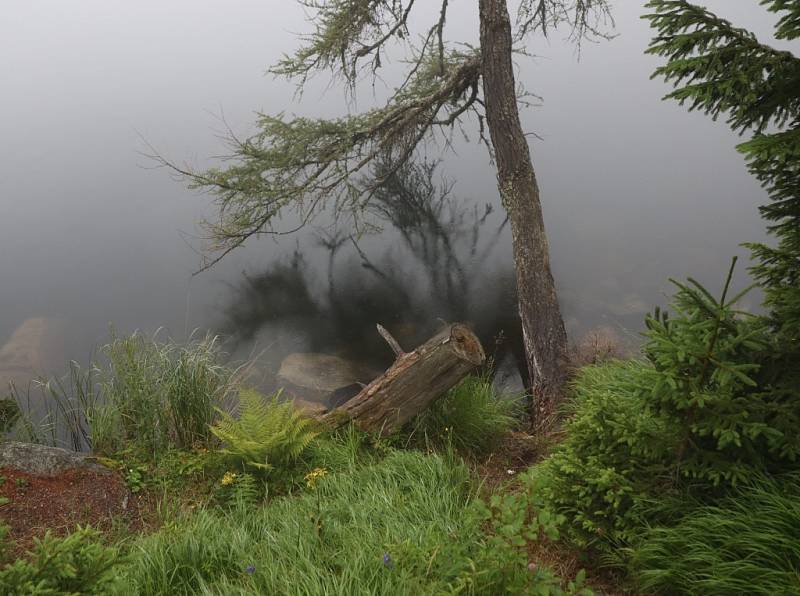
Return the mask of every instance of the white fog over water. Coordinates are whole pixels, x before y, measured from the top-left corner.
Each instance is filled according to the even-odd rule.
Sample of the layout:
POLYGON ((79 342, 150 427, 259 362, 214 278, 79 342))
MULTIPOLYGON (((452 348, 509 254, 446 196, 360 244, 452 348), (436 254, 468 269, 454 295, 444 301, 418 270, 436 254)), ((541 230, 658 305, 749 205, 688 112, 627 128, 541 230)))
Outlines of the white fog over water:
MULTIPOLYGON (((27 319, 59 320, 59 337, 41 367, 62 368, 70 357, 86 362, 93 348, 107 339, 109 323, 122 332, 163 328, 179 339, 196 327, 241 336, 241 350, 254 339, 267 348, 283 322, 252 282, 280 262, 290 266, 293 250, 302 253, 310 293, 328 296, 327 253, 315 242, 313 228, 288 237, 255 240, 208 272, 192 278, 200 263, 196 221, 212 213, 211 197, 189 190, 145 156, 148 142, 173 160, 202 166, 226 151, 219 136, 226 124, 240 135, 251 133, 256 111, 328 116, 370 106, 373 99, 369 84, 350 105, 322 74, 297 101, 293 85, 265 74, 266 68, 297 45, 296 33, 306 29, 301 8, 286 0, 235 1, 5 0, 0 8, 0 347, 27 319)), ((747 255, 739 244, 765 238, 756 207, 767 200, 734 148, 739 139, 723 124, 660 99, 669 88, 649 77, 659 60, 643 55, 651 33, 641 17, 643 2, 617 2, 615 40, 584 44, 580 57, 559 34, 527 48, 536 58, 520 59, 518 79, 544 103, 523 113, 524 126, 542 139, 531 137, 534 165, 539 177, 556 278, 568 327, 575 334, 595 325, 609 325, 634 338, 645 312, 657 303, 665 304, 669 277, 694 276, 714 289, 720 286, 732 254, 747 255)), ((448 178, 459 204, 497 207, 481 229, 483 248, 502 222, 493 169, 481 144, 458 142, 457 153, 447 153, 436 175, 448 178)), ((486 291, 512 268, 510 238, 505 231, 480 267, 465 254, 464 266, 471 279, 466 318, 489 319, 513 313, 513 304, 486 291)), ((363 241, 372 261, 391 261, 404 284, 425 297, 430 281, 390 231, 363 241)), ((368 295, 375 287, 352 250, 336 258, 342 287, 365 300, 363 316, 387 316, 368 295)), ((773 18, 749 1, 713 0, 705 4, 766 37, 773 18)), ((455 1, 447 31, 451 40, 474 41, 477 37, 476 2, 455 1)), ((455 314, 434 299, 413 316, 415 325, 427 327, 455 314)), ((294 349, 312 343, 293 320, 294 349)), ((746 283, 742 266, 738 286, 746 283)), ((375 95, 386 93, 379 81, 375 95)))

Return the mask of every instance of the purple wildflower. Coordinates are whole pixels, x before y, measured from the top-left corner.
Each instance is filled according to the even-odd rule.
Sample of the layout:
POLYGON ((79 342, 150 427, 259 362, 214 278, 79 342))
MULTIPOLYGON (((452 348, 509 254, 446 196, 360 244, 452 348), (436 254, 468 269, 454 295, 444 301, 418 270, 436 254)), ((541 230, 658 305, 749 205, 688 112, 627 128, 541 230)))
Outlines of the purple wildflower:
POLYGON ((251 564, 245 568, 245 572, 249 574, 253 574, 255 571, 255 566, 251 564))
POLYGON ((392 559, 389 553, 387 551, 383 556, 383 562, 384 566, 390 569, 394 567, 394 564, 392 559))

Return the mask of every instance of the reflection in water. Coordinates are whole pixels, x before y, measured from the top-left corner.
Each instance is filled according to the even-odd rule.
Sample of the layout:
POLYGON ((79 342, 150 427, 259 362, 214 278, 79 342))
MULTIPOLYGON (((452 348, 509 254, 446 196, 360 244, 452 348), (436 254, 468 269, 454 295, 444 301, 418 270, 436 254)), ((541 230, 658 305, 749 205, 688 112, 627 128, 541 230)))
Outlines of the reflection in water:
POLYGON ((274 264, 259 274, 245 276, 225 310, 224 332, 230 336, 235 349, 243 349, 257 341, 273 370, 279 358, 296 351, 331 353, 376 367, 386 367, 392 360, 392 353, 375 331, 376 322, 385 325, 405 349, 412 349, 433 334, 443 323, 457 320, 469 322, 486 347, 499 363, 522 355, 513 271, 509 263, 500 269, 489 261, 507 223, 494 216, 491 206, 480 207, 457 200, 452 194, 450 183, 436 180, 436 163, 408 165, 395 173, 380 165, 372 174, 388 179, 369 208, 382 232, 381 252, 370 247, 370 237, 360 239, 348 231, 319 232, 314 253, 326 255, 322 274, 308 264, 312 255, 296 250, 289 260, 274 264))
POLYGON ((53 318, 33 317, 22 322, 0 348, 0 398, 11 384, 24 388, 45 371, 63 368, 65 361, 65 322, 53 318))

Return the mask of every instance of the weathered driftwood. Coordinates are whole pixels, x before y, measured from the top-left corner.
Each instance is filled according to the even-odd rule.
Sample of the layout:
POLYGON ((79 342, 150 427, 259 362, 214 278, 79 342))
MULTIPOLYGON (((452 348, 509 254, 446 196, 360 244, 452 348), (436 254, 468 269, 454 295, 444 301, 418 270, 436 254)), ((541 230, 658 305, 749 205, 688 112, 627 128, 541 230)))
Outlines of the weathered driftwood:
MULTIPOLYGON (((396 341, 387 341, 396 353, 400 351, 393 365, 382 375, 376 378, 351 399, 322 417, 323 421, 336 426, 352 421, 361 429, 372 432, 391 432, 398 429, 479 366, 485 362, 485 355, 479 340, 466 325, 456 323, 449 326, 414 351, 403 353, 396 341)), ((381 336, 389 333, 381 328, 381 336)))

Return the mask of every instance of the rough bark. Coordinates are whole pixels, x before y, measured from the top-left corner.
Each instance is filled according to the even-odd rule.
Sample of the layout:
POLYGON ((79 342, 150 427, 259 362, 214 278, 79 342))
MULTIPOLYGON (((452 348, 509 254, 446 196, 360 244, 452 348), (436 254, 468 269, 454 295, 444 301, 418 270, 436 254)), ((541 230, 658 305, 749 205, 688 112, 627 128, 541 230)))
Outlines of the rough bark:
POLYGON ((436 399, 485 362, 485 355, 479 340, 466 326, 456 323, 449 326, 412 352, 400 353, 391 367, 383 374, 364 387, 361 392, 341 406, 323 416, 322 420, 334 426, 339 426, 351 421, 364 431, 388 433, 395 431, 425 409, 436 399))
POLYGON ((531 390, 534 400, 532 413, 536 427, 546 427, 552 420, 565 377, 567 341, 549 261, 549 249, 544 226, 538 186, 526 138, 520 122, 513 69, 511 27, 506 0, 479 0, 483 84, 487 121, 496 162, 499 191, 511 225, 518 292, 518 300, 531 390))

